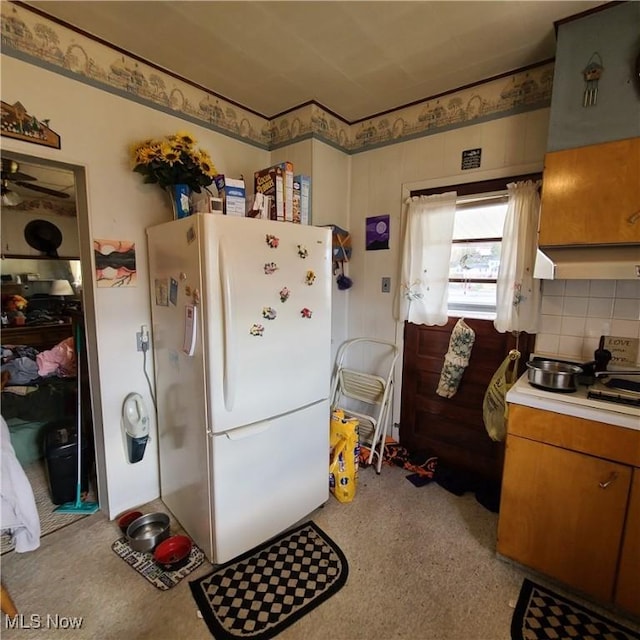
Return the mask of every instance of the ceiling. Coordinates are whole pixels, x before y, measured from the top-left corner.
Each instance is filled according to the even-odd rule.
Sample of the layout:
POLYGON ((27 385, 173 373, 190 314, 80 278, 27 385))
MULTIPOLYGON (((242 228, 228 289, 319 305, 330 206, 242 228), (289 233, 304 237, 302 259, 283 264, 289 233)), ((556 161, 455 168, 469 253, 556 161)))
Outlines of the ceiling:
POLYGON ((312 100, 351 122, 555 57, 554 22, 606 3, 588 0, 488 1, 188 1, 86 1, 30 0, 24 3, 194 82, 267 118, 312 100))

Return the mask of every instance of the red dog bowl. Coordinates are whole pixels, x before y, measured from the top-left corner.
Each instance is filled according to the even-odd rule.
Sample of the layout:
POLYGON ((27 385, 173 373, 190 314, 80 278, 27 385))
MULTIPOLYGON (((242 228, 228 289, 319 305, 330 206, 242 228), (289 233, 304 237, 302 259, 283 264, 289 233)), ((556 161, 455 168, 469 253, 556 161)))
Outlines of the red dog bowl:
POLYGON ((123 534, 127 535, 126 534, 128 526, 135 520, 143 515, 141 511, 130 511, 120 516, 117 522, 119 527, 123 534))
POLYGON ((185 566, 189 559, 192 546, 192 541, 187 537, 183 535, 174 535, 161 542, 156 548, 153 555, 155 563, 166 571, 175 571, 185 566))

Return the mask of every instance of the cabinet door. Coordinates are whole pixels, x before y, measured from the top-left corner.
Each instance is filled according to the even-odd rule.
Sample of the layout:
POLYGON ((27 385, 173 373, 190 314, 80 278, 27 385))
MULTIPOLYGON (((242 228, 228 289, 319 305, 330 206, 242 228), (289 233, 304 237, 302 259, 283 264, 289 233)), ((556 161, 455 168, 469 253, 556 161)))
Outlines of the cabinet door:
POLYGON ((508 435, 498 530, 498 552, 521 563, 601 600, 611 602, 631 478, 631 468, 623 465, 515 436, 508 435))
POLYGON ((633 480, 625 529, 615 600, 616 604, 639 617, 640 615, 640 469, 634 469, 633 480))
POLYGON ((640 137, 624 140, 554 152, 546 154, 543 178, 539 242, 540 246, 595 244, 640 243, 640 137))

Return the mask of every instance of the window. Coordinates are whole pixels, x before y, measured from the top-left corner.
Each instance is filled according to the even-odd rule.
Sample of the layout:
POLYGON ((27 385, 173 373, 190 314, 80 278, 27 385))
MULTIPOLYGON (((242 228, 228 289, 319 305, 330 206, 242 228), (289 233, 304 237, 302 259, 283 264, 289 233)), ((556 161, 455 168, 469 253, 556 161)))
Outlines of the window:
POLYGON ((507 183, 527 180, 541 180, 541 173, 535 173, 479 182, 412 191, 411 196, 430 195, 452 191, 458 192, 449 275, 448 300, 448 311, 450 316, 461 316, 494 319, 496 308, 496 284, 500 261, 502 237, 508 202, 507 183))
POLYGON ((496 283, 500 261, 503 228, 507 209, 507 190, 497 193, 458 197, 454 222, 453 241, 449 273, 448 306, 450 315, 480 315, 495 318, 496 300, 496 283))

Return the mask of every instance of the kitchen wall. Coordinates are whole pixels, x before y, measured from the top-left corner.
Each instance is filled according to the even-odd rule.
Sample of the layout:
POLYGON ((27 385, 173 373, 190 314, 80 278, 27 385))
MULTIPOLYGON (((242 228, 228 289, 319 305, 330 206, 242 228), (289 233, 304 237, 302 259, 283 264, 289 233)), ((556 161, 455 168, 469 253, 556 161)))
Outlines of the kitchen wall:
POLYGON ((536 353, 583 361, 592 360, 600 335, 610 335, 631 338, 640 338, 640 281, 622 280, 544 280, 543 285, 540 331, 536 340, 536 353))
MULTIPOLYGON (((85 300, 96 301, 85 306, 87 321, 95 324, 97 351, 89 355, 97 359, 100 383, 98 406, 93 409, 96 420, 96 450, 102 474, 99 487, 102 508, 112 517, 128 508, 150 501, 159 495, 159 478, 156 425, 151 426, 151 443, 142 462, 131 466, 126 460, 121 427, 122 402, 132 390, 141 393, 151 408, 152 404, 144 373, 142 355, 136 351, 136 334, 142 324, 151 325, 145 228, 172 219, 167 195, 156 185, 144 185, 140 175, 132 172, 129 155, 130 145, 148 137, 157 137, 183 130, 190 131, 210 154, 219 171, 231 176, 252 175, 257 168, 268 166, 270 159, 268 152, 162 112, 112 94, 3 54, 2 59, 2 99, 12 104, 18 100, 37 117, 49 119, 51 128, 61 136, 61 149, 55 149, 5 137, 1 138, 3 150, 70 164, 84 168, 87 187, 87 212, 88 235, 81 239, 81 257, 91 265, 93 256, 92 239, 121 239, 136 242, 136 286, 116 288, 96 288, 94 279, 84 282, 85 300)), ((147 362, 147 370, 152 374, 152 362, 147 362)))

